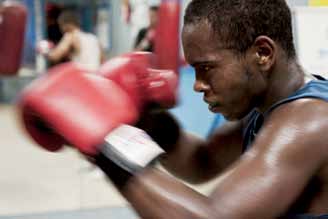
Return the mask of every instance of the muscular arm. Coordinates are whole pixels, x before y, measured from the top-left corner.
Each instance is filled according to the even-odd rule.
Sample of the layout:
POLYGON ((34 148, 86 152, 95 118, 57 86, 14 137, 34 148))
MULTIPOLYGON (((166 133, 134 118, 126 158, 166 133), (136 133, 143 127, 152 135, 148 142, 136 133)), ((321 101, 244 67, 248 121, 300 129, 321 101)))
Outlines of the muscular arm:
POLYGON ((242 122, 228 122, 221 127, 206 141, 190 133, 182 132, 175 119, 168 113, 164 111, 146 114, 139 125, 139 126, 147 131, 165 150, 168 154, 161 161, 162 166, 176 176, 191 183, 199 183, 210 180, 234 161, 241 155, 242 145, 242 122))
POLYGON ((73 47, 74 42, 73 38, 74 38, 72 33, 66 33, 60 41, 58 45, 52 50, 50 52, 47 56, 48 60, 52 62, 57 62, 63 58, 69 55, 73 47))
POLYGON ((206 141, 188 133, 183 133, 179 139, 175 148, 171 153, 168 153, 167 157, 161 161, 162 165, 174 175, 191 183, 201 183, 210 180, 227 167, 241 155, 242 147, 242 141, 241 122, 228 122, 218 129, 214 135, 207 141, 206 141))
POLYGON ((123 194, 141 216, 145 219, 149 218, 164 219, 168 218, 183 219, 203 218, 220 219, 259 218, 271 219, 276 218, 285 212, 288 208, 298 197, 309 180, 321 166, 327 157, 326 148, 327 136, 322 136, 328 129, 326 118, 328 114, 326 104, 316 100, 308 103, 291 103, 276 110, 266 122, 252 148, 235 163, 221 175, 221 179, 215 190, 210 197, 206 197, 194 191, 172 178, 153 169, 148 169, 129 180, 128 184, 121 190, 123 194), (317 110, 313 115, 313 108, 317 110))

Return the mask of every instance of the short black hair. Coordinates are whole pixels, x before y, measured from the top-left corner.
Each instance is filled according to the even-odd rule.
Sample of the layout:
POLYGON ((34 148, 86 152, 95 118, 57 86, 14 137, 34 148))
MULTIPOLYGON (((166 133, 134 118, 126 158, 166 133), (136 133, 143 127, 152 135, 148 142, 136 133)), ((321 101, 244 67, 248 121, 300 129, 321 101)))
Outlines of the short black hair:
POLYGON ((224 44, 228 48, 236 50, 240 53, 245 52, 254 42, 256 38, 261 35, 265 35, 277 42, 285 51, 289 59, 296 56, 295 48, 293 42, 292 24, 291 17, 291 12, 285 0, 192 0, 187 7, 184 19, 184 25, 192 24, 196 24, 201 21, 207 21, 211 26, 214 32, 224 44))
POLYGON ((70 10, 66 10, 64 11, 59 15, 58 19, 58 23, 61 24, 72 24, 76 26, 80 26, 80 20, 78 14, 74 11, 70 10))
POLYGON ((155 5, 151 6, 150 5, 149 10, 156 12, 159 10, 159 6, 155 5))

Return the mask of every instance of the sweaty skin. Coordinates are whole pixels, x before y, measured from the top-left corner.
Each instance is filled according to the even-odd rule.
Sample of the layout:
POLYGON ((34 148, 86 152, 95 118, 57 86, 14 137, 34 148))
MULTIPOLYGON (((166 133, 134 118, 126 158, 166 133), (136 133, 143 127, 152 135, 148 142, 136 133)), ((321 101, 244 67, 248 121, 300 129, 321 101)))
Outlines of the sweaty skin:
POLYGON ((242 143, 242 130, 247 115, 253 107, 264 113, 271 105, 293 93, 304 85, 304 75, 296 60, 288 59, 278 43, 266 36, 259 36, 243 56, 238 56, 233 51, 216 44, 210 26, 205 21, 195 25, 184 26, 182 36, 186 60, 196 69, 195 91, 203 93, 204 99, 209 105, 210 111, 222 113, 230 122, 218 129, 216 133, 206 141, 184 133, 181 134, 162 162, 167 169, 177 176, 191 182, 202 182, 217 176, 221 179, 209 197, 200 194, 173 178, 153 168, 148 168, 133 177, 121 191, 124 196, 144 219, 194 219, 198 218, 211 219, 271 219, 278 218, 292 208, 301 213, 322 214, 327 213, 328 199, 328 134, 328 106, 325 101, 314 99, 301 99, 283 105, 275 109, 266 119, 251 148, 243 154, 241 153, 242 143))

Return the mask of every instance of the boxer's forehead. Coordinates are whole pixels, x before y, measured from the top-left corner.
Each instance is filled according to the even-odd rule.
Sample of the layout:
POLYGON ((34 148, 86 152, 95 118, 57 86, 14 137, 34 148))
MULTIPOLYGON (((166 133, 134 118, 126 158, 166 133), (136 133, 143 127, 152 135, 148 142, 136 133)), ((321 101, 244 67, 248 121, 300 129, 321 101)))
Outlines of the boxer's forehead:
POLYGON ((182 34, 182 38, 184 53, 186 60, 189 64, 194 65, 200 63, 207 63, 218 62, 222 60, 224 56, 224 50, 228 50, 222 45, 220 45, 219 39, 214 35, 213 31, 207 21, 201 21, 195 24, 189 24, 184 26, 182 34))

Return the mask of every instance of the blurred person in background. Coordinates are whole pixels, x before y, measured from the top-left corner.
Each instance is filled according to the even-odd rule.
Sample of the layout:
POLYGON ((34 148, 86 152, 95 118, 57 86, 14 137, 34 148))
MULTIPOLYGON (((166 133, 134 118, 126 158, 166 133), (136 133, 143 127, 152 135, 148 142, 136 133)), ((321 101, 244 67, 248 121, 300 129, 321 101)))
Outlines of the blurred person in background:
POLYGON ((158 13, 159 7, 157 6, 151 6, 149 9, 149 25, 150 26, 143 28, 139 31, 135 41, 134 50, 137 51, 144 51, 153 52, 154 48, 154 41, 156 32, 156 28, 158 23, 158 13))
POLYGON ((80 22, 79 18, 75 12, 70 10, 66 10, 61 13, 58 18, 58 23, 63 36, 59 42, 52 50, 50 44, 47 49, 41 49, 40 53, 46 56, 48 60, 52 63, 56 63, 65 58, 68 58, 68 60, 75 62, 81 65, 85 68, 92 71, 97 70, 104 59, 103 49, 98 39, 94 34, 85 32, 81 30, 80 26, 80 22))

